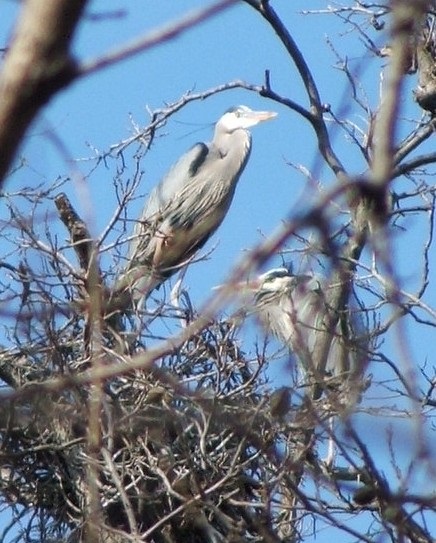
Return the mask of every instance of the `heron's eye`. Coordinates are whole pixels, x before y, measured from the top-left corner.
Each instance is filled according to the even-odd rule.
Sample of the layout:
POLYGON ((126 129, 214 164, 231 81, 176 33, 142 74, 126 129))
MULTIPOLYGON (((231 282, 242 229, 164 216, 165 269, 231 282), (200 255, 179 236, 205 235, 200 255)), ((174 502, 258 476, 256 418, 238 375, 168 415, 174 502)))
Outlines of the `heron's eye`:
POLYGON ((241 116, 241 112, 239 111, 235 111, 235 116, 238 118, 242 117, 241 116))

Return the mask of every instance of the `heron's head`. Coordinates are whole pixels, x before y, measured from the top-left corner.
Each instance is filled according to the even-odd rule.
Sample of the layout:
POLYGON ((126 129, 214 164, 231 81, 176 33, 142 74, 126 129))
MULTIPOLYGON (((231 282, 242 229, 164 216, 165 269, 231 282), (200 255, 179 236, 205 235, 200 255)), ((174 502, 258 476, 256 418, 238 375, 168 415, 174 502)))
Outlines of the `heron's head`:
POLYGON ((274 268, 247 283, 247 288, 253 292, 254 292, 257 300, 263 299, 265 297, 271 298, 271 295, 274 299, 277 296, 288 295, 297 288, 303 285, 307 285, 313 278, 311 275, 295 275, 285 268, 274 268))
POLYGON ((282 292, 289 288, 295 287, 298 283, 298 276, 293 275, 287 268, 276 268, 268 271, 254 280, 253 285, 259 293, 264 292, 282 292))
POLYGON ((258 124, 259 123, 273 118, 277 116, 277 112, 263 111, 254 111, 243 105, 233 107, 226 111, 224 115, 218 121, 217 125, 226 132, 230 133, 239 129, 247 129, 258 124))
MULTIPOLYGON (((287 268, 276 268, 256 277, 256 278, 239 282, 235 286, 235 290, 240 294, 244 295, 248 294, 257 296, 263 293, 269 293, 280 292, 296 284, 299 276, 294 276, 287 268)), ((222 289, 224 285, 219 285, 213 288, 216 289, 222 289)), ((300 276, 304 278, 308 276, 300 276)))

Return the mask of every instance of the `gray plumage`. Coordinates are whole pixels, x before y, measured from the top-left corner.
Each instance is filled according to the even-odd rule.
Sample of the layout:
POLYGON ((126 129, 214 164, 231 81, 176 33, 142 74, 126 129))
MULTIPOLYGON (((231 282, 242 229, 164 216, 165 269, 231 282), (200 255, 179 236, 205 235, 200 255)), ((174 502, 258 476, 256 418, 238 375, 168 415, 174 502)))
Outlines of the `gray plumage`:
POLYGON ((252 283, 255 288, 255 310, 262 324, 293 352, 306 375, 314 377, 317 382, 326 375, 334 377, 340 382, 360 380, 364 371, 368 354, 368 334, 358 305, 351 303, 337 314, 336 324, 330 329, 325 325, 332 313, 327 304, 326 295, 330 287, 326 279, 312 275, 294 275, 284 268, 278 268, 265 273, 252 283), (314 356, 315 342, 319 344, 320 338, 325 340, 326 349, 324 358, 314 356))
POLYGON ((134 234, 129 248, 128 263, 114 288, 113 296, 118 302, 120 310, 145 298, 164 281, 183 267, 206 242, 222 222, 231 204, 237 183, 250 155, 251 147, 251 138, 248 128, 276 116, 273 112, 253 111, 244 105, 229 109, 216 123, 213 140, 209 143, 198 143, 177 161, 158 185, 152 191, 134 230, 134 234))

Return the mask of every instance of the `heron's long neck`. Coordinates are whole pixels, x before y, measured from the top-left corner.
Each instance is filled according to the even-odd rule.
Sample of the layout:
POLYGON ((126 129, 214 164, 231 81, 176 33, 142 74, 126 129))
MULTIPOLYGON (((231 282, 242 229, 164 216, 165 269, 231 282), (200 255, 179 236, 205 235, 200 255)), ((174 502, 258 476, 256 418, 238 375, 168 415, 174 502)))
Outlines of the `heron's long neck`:
POLYGON ((225 161, 233 171, 234 175, 238 177, 243 170, 249 157, 251 149, 251 135, 246 129, 239 129, 229 133, 216 134, 214 139, 216 148, 219 154, 225 161))

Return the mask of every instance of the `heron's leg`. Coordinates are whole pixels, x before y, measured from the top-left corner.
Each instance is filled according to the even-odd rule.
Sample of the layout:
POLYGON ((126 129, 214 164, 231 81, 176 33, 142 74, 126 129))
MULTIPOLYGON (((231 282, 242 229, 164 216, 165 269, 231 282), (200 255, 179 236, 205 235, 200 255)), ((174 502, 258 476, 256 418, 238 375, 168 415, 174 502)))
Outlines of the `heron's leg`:
POLYGON ((332 415, 328 420, 328 431, 329 435, 328 442, 327 455, 324 460, 324 464, 329 468, 334 467, 337 453, 336 445, 334 439, 334 427, 335 421, 332 415))
MULTIPOLYGON (((186 290, 182 288, 182 283, 186 273, 188 266, 183 267, 175 284, 170 293, 170 298, 172 305, 178 309, 182 327, 186 327, 192 320, 193 316, 193 310, 189 295, 186 290), (183 295, 185 302, 185 308, 183 308, 181 304, 181 299, 183 295)), ((193 255, 188 261, 188 263, 193 259, 193 255)))

